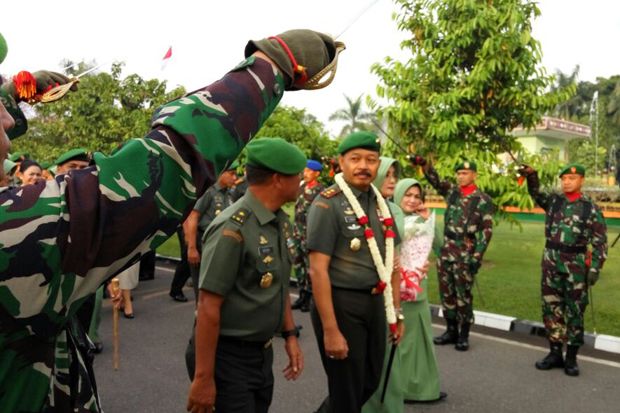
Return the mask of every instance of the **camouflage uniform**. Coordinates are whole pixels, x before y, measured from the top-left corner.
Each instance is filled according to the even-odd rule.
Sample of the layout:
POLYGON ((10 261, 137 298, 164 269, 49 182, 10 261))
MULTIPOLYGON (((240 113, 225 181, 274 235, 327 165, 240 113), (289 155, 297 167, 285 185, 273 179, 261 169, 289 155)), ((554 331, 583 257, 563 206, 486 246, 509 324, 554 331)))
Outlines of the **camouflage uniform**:
POLYGON ((584 329, 584 312, 588 303, 588 272, 600 273, 607 254, 607 246, 606 225, 600 209, 590 198, 584 195, 572 202, 563 194, 540 192, 537 173, 527 175, 529 193, 538 205, 545 210, 545 234, 546 242, 541 263, 542 269, 542 314, 549 341, 553 343, 567 343, 571 346, 579 346, 583 345, 584 329), (586 261, 588 244, 592 244, 591 259, 589 270, 586 261))
POLYGON ((293 265, 297 281, 298 281, 300 288, 307 290, 309 286, 309 280, 308 271, 309 265, 306 241, 307 216, 310 206, 316 197, 324 188, 322 184, 315 180, 309 183, 304 182, 300 188, 300 193, 295 204, 293 236, 295 243, 295 253, 293 265))
POLYGON ((444 215, 444 234, 443 243, 437 263, 440 293, 444 317, 450 321, 457 321, 461 324, 470 324, 474 322, 472 289, 474 277, 479 267, 492 235, 494 206, 490 197, 476 188, 474 192, 466 196, 462 196, 460 189, 445 181, 441 181, 435 169, 431 167, 425 169, 425 175, 430 184, 445 198, 447 205, 444 215))
POLYGON ((63 329, 88 295, 93 293, 106 280, 135 263, 144 253, 157 247, 173 234, 196 200, 215 179, 216 173, 224 168, 227 161, 234 159, 271 113, 283 95, 284 80, 267 61, 250 57, 220 80, 190 95, 164 105, 154 115, 152 129, 145 138, 132 140, 113 156, 94 154, 96 166, 77 171, 16 190, 0 190, 0 401, 1 411, 14 412, 68 411, 82 412, 99 410, 92 386, 83 379, 88 368, 63 329))

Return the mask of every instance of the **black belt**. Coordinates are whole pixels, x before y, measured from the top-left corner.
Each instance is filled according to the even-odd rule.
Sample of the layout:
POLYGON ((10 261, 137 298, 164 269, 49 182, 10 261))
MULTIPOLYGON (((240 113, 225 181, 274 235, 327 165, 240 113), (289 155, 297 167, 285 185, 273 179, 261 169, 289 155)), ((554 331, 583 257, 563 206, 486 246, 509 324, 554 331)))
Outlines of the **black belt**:
POLYGON ((377 295, 381 294, 373 287, 371 287, 363 289, 351 288, 335 286, 332 285, 332 289, 346 291, 364 294, 367 295, 377 295))
POLYGON ((568 245, 551 241, 546 241, 545 248, 551 249, 565 253, 571 253, 575 254, 580 253, 587 253, 587 245, 568 245))
POLYGON ((251 348, 259 348, 266 349, 272 346, 272 338, 265 341, 253 341, 240 339, 235 337, 227 336, 220 336, 219 341, 224 343, 233 345, 238 347, 251 348))
POLYGON ((475 237, 473 234, 459 233, 446 229, 444 232, 444 236, 450 239, 455 241, 459 241, 463 240, 467 238, 470 239, 474 239, 475 237))

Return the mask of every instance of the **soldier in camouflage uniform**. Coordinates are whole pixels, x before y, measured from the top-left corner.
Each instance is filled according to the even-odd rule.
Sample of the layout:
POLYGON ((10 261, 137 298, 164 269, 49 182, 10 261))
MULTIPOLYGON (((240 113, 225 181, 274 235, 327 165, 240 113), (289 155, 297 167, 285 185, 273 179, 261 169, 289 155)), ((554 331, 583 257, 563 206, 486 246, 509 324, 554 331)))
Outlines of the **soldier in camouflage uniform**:
POLYGON ((576 359, 579 348, 584 342, 584 314, 588 301, 588 287, 594 285, 598 279, 607 254, 607 245, 606 224, 600 209, 589 197, 581 193, 586 168, 577 164, 569 164, 560 173, 563 194, 541 192, 537 173, 532 167, 524 166, 519 173, 527 178, 529 193, 538 205, 545 210, 545 234, 546 242, 542 259, 542 314, 550 346, 550 353, 543 359, 535 363, 536 369, 547 370, 554 368, 564 368, 566 374, 570 376, 580 375, 576 359), (563 358, 563 345, 567 343, 566 359, 563 358), (588 245, 592 245, 592 249, 588 252, 588 245))
MULTIPOLYGON (((154 249, 172 235, 200 195, 214 182, 216 174, 235 158, 275 108, 286 90, 296 90, 315 86, 312 77, 329 65, 334 70, 337 53, 341 50, 329 36, 306 30, 295 30, 261 42, 250 42, 246 48, 246 60, 217 82, 159 108, 153 118, 152 128, 145 138, 130 140, 113 156, 94 154, 95 165, 20 189, 0 189, 0 407, 6 412, 101 411, 89 369, 71 336, 66 334, 65 326, 88 295, 93 293, 103 282, 135 263, 147 251, 154 249)), ((15 123, 1 104, 0 117, 4 129, 0 133, 0 161, 4 161, 9 145, 7 133, 15 123)))
POLYGON ((492 233, 494 208, 491 198, 476 186, 477 166, 475 162, 466 161, 458 163, 455 168, 458 186, 454 186, 447 181, 441 181, 435 169, 421 157, 417 156, 412 159, 414 165, 422 166, 426 178, 430 183, 446 201, 447 206, 444 215, 444 236, 443 243, 437 263, 440 293, 443 313, 447 324, 447 330, 440 336, 433 338, 436 345, 455 344, 455 348, 460 351, 467 351, 469 347, 468 337, 471 325, 474 321, 472 290, 475 276, 480 268, 484 254, 491 239, 492 233))
POLYGON ((293 310, 298 309, 304 312, 308 312, 312 294, 308 271, 309 267, 308 254, 306 243, 306 225, 308 209, 316 197, 325 187, 317 180, 322 170, 322 164, 315 160, 308 160, 303 177, 303 182, 295 205, 294 228, 295 253, 293 265, 296 277, 299 287, 299 297, 292 305, 293 310))

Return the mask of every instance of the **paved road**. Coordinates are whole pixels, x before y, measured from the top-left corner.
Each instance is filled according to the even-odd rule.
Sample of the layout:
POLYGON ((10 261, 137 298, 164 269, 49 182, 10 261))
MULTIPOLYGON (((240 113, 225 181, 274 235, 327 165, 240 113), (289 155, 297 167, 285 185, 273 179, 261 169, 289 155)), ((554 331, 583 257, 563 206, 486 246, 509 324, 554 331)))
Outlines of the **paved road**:
MULTIPOLYGON (((578 379, 565 376, 561 370, 541 372, 534 369, 533 362, 545 354, 545 339, 518 335, 519 341, 514 340, 515 334, 504 334, 482 328, 476 328, 471 340, 472 347, 468 353, 460 353, 449 347, 438 347, 437 351, 442 374, 442 387, 450 396, 442 404, 406 406, 405 412, 551 412, 556 411, 585 412, 618 412, 620 404, 620 357, 606 353, 592 351, 586 352, 580 362, 582 374, 578 379)), ((105 346, 103 353, 97 356, 95 367, 101 399, 106 413, 184 412, 189 383, 184 362, 184 352, 192 326, 194 302, 178 303, 171 300, 167 294, 173 271, 168 267, 158 267, 155 280, 142 282, 134 292, 136 319, 130 320, 121 317, 121 368, 117 371, 112 370, 112 350, 111 341, 112 311, 108 301, 104 305, 101 331, 105 346)), ((280 372, 287 364, 282 339, 275 339, 275 354, 274 371, 276 383, 271 412, 278 413, 291 412, 302 413, 314 411, 326 394, 325 379, 308 315, 295 311, 296 322, 303 325, 301 344, 305 354, 306 368, 298 382, 286 382, 280 372)), ((192 290, 185 288, 186 295, 190 296, 192 290)))

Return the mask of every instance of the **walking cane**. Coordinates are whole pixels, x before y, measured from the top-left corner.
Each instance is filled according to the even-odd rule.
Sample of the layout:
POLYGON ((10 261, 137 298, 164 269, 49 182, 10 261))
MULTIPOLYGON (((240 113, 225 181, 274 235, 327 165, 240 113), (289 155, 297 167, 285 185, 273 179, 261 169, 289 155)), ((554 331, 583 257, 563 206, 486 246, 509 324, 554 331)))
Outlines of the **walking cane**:
POLYGON ((381 395, 381 403, 383 403, 385 398, 386 393, 390 374, 395 354, 397 348, 397 344, 393 342, 391 349, 386 370, 385 376, 384 383, 381 395))
MULTIPOLYGON (((113 366, 114 370, 118 370, 120 365, 119 342, 119 312, 114 306, 112 307, 113 313, 113 366)), ((113 295, 116 296, 120 291, 118 278, 113 278, 111 281, 113 295)))

